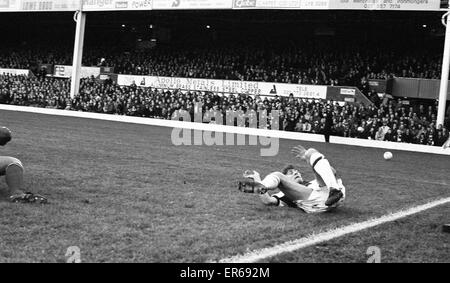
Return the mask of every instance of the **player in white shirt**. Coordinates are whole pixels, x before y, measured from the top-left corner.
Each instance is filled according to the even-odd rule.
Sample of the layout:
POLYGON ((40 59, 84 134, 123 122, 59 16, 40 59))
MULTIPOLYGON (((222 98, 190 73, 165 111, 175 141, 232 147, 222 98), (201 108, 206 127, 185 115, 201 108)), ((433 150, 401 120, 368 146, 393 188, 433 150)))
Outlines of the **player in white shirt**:
POLYGON ((255 171, 246 171, 244 174, 245 180, 239 183, 239 190, 246 192, 252 192, 259 193, 261 201, 267 205, 286 206, 295 207, 300 209, 307 213, 313 213, 329 211, 341 205, 345 198, 345 188, 341 179, 336 177, 336 172, 325 157, 315 149, 311 148, 307 150, 302 146, 295 146, 292 151, 296 157, 306 161, 312 168, 316 177, 315 179, 309 182, 304 182, 299 170, 294 166, 290 165, 281 172, 275 172, 271 173, 261 180, 259 173, 255 171), (280 189, 280 192, 270 194, 269 191, 280 189))

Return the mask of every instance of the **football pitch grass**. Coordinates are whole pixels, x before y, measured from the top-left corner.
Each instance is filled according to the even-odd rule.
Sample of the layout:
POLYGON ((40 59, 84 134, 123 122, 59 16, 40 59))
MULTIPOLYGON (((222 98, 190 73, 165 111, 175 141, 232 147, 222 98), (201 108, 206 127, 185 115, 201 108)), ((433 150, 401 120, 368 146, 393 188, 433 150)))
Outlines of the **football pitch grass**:
MULTIPOLYGON (((7 111, 0 111, 1 126, 9 127, 13 133, 13 140, 2 150, 2 154, 19 158, 25 166, 25 184, 28 189, 49 197, 50 205, 11 204, 7 200, 5 181, 0 182, 0 209, 2 213, 0 225, 0 262, 64 262, 67 247, 79 246, 82 262, 199 262, 212 261, 282 243, 383 215, 450 196, 449 156, 397 151, 390 162, 381 158, 385 150, 350 146, 287 140, 280 140, 280 153, 274 157, 259 157, 260 146, 175 146, 171 144, 171 128, 7 111), (291 208, 267 207, 260 203, 257 196, 237 191, 236 183, 244 170, 253 169, 264 175, 277 170, 290 163, 299 164, 303 171, 305 180, 313 177, 311 169, 291 156, 290 149, 297 144, 316 148, 326 155, 343 179, 347 189, 347 198, 344 206, 334 212, 310 215, 291 208)), ((441 224, 448 223, 449 205, 446 204, 412 216, 294 252, 266 260, 280 262, 365 262, 369 256, 364 254, 369 246, 378 246, 381 250, 381 261, 418 262, 450 261, 448 253, 450 237, 439 230, 441 224)))
POLYGON ((391 222, 356 233, 351 234, 296 251, 292 253, 286 253, 260 262, 282 263, 283 262, 298 262, 302 263, 309 262, 321 263, 340 262, 367 262, 375 254, 368 248, 375 247, 379 249, 379 262, 405 262, 416 263, 425 262, 429 263, 440 262, 450 262, 450 234, 442 232, 442 220, 448 220, 450 213, 450 205, 444 205, 398 220, 391 222))

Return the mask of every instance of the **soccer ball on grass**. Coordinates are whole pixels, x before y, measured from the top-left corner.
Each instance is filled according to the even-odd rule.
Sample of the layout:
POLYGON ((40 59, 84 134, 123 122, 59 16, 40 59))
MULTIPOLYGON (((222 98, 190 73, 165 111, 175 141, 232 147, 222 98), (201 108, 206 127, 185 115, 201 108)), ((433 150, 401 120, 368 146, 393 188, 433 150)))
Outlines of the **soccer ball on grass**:
POLYGON ((389 160, 393 158, 393 154, 391 152, 387 151, 388 152, 385 152, 383 156, 385 160, 389 160))

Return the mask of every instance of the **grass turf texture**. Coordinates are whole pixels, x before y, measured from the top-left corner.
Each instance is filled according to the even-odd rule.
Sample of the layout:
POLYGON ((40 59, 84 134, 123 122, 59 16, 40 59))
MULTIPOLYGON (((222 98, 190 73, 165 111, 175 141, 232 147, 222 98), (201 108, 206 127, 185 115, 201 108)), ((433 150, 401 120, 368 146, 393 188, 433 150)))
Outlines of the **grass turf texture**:
MULTIPOLYGON (((220 259, 250 250, 262 248, 348 224, 362 221, 450 195, 448 188, 450 177, 447 172, 449 163, 448 156, 393 151, 394 157, 390 162, 383 159, 384 150, 340 145, 280 140, 280 153, 274 157, 259 157, 260 148, 256 146, 173 146, 170 139, 170 128, 6 111, 0 111, 1 124, 11 129, 14 138, 2 151, 2 155, 15 156, 23 161, 26 172, 26 187, 49 197, 51 204, 42 206, 7 203, 6 183, 0 183, 0 209, 2 213, 0 225, 0 262, 63 262, 67 247, 80 246, 82 262, 200 262, 220 259), (332 213, 308 215, 291 208, 267 207, 260 203, 257 195, 238 193, 235 183, 245 169, 254 169, 264 175, 296 161, 290 154, 291 147, 299 143, 308 147, 312 146, 324 153, 343 178, 348 194, 345 206, 332 213)), ((311 170, 305 163, 299 163, 305 172, 306 179, 314 177, 311 170)))
POLYGON ((446 204, 429 210, 424 212, 378 226, 373 228, 356 233, 351 234, 322 243, 315 246, 308 247, 292 253, 287 253, 262 261, 266 262, 316 262, 320 263, 349 262, 363 263, 368 261, 370 257, 374 255, 373 251, 368 252, 368 248, 375 246, 380 249, 380 263, 402 262, 413 263, 429 262, 444 263, 450 263, 450 234, 442 232, 442 225, 449 222, 449 218, 444 217, 450 215, 450 204, 446 204))

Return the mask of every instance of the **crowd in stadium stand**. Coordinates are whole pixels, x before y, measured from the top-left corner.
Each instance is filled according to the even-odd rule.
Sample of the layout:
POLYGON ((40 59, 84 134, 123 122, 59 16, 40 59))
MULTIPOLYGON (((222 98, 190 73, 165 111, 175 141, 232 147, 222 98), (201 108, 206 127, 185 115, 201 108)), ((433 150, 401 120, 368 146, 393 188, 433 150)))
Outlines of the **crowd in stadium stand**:
MULTIPOLYGON (((195 46, 195 48, 187 46, 158 46, 150 50, 125 52, 121 50, 94 48, 85 48, 83 55, 83 65, 90 66, 106 65, 114 68, 115 73, 124 74, 221 79, 253 81, 262 81, 307 84, 361 86, 361 78, 372 79, 385 79, 393 76, 426 78, 435 79, 440 78, 441 66, 441 56, 437 53, 426 51, 406 51, 396 52, 389 49, 383 50, 377 47, 345 46, 333 46, 325 42, 299 45, 295 44, 249 45, 195 46)), ((0 68, 22 68, 29 69, 38 64, 53 64, 72 65, 71 48, 57 48, 53 47, 51 52, 46 49, 30 49, 0 50, 0 68)))
POLYGON ((71 99, 69 94, 70 80, 52 78, 0 75, 0 103, 43 107, 124 115, 170 119, 176 110, 187 110, 193 118, 195 102, 203 103, 204 112, 215 110, 224 112, 228 110, 240 110, 247 111, 252 109, 256 111, 263 109, 269 112, 273 109, 280 111, 280 119, 279 128, 283 130, 312 133, 322 133, 325 125, 324 113, 328 104, 333 114, 333 135, 369 139, 441 146, 449 136, 448 125, 436 125, 436 105, 429 105, 407 106, 400 101, 385 99, 380 104, 366 107, 358 104, 348 104, 340 105, 336 102, 321 100, 310 101, 292 97, 253 97, 246 95, 234 95, 226 96, 222 94, 195 92, 167 91, 133 86, 120 86, 110 80, 102 83, 93 78, 81 80, 79 95, 71 99))

